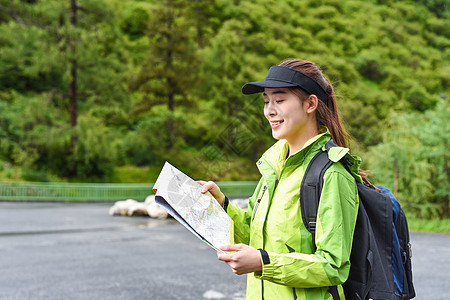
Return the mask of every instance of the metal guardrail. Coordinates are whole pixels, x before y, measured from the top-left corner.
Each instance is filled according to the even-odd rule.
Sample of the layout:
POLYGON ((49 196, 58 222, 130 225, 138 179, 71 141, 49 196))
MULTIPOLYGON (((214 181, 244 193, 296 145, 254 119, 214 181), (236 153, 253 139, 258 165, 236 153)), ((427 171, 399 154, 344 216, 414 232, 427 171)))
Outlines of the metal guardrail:
MULTIPOLYGON (((133 199, 139 201, 144 201, 147 196, 154 194, 152 190, 153 184, 135 184, 89 183, 58 183, 34 182, 8 183, 0 183, 0 201, 43 201, 66 202, 111 202, 120 200, 133 199)), ((248 197, 252 194, 257 182, 219 182, 217 183, 223 192, 229 197, 248 197)))
POLYGON ((66 202, 111 201, 124 200, 128 199, 143 200, 149 195, 153 193, 152 190, 153 184, 101 184, 79 183, 62 183, 24 182, 22 183, 0 183, 0 200, 15 201, 47 201, 66 202))
POLYGON ((258 182, 256 181, 239 181, 233 182, 229 181, 231 182, 216 182, 217 184, 225 195, 230 198, 246 198, 250 197, 253 193, 255 189, 258 182))

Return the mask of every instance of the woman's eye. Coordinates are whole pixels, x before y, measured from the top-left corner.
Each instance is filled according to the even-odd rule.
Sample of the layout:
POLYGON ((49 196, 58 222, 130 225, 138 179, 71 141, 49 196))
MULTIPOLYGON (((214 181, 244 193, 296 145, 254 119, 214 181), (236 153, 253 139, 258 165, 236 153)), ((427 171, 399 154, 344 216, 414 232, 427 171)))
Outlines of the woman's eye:
POLYGON ((283 99, 281 100, 276 100, 277 103, 280 103, 286 100, 283 99))

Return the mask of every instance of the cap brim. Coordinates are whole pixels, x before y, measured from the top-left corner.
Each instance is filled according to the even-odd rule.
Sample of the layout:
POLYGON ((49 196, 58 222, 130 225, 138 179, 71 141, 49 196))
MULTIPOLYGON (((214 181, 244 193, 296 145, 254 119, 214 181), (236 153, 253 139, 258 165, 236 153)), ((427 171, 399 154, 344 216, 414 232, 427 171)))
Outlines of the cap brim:
POLYGON ((273 80, 263 80, 265 81, 252 82, 245 84, 242 88, 242 93, 246 95, 263 92, 265 88, 282 88, 293 87, 297 86, 296 84, 285 82, 273 80))

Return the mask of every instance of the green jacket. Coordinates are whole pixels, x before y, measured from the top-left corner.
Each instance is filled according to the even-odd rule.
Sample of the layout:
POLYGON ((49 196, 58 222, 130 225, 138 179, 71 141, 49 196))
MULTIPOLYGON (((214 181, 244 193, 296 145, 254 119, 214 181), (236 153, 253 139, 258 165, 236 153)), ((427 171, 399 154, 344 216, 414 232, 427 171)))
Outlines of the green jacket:
MULTIPOLYGON (((263 249, 262 253, 263 271, 247 274, 247 299, 306 299, 310 300, 333 299, 328 292, 328 286, 337 285, 341 299, 345 299, 341 285, 347 279, 350 265, 349 260, 359 201, 355 179, 340 163, 335 163, 325 172, 322 194, 317 216, 316 243, 317 249, 314 253, 311 235, 302 222, 299 198, 300 186, 306 167, 315 154, 322 148, 331 137, 325 127, 325 132, 309 140, 301 150, 285 159, 288 152, 288 143, 284 140, 280 140, 264 153, 257 165, 262 177, 249 201, 248 211, 243 210, 232 204, 227 207, 227 212, 234 222, 235 242, 246 244, 258 249, 263 249)), ((336 162, 346 154, 353 164, 351 168, 358 181, 362 180, 357 174, 360 162, 358 157, 351 156, 346 148, 333 148, 329 153, 330 159, 336 162)))

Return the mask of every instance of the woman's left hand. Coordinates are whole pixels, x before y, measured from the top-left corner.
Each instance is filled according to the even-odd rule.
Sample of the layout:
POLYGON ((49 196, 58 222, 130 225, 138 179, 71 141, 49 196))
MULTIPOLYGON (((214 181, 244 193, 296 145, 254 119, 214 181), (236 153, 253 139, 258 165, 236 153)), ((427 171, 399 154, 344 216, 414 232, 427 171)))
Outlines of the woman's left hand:
POLYGON ((204 182, 206 181, 197 181, 199 184, 203 186, 201 193, 203 193, 203 194, 209 191, 213 197, 217 200, 219 204, 223 207, 225 199, 225 196, 221 191, 217 184, 212 181, 204 182))
POLYGON ((218 259, 227 263, 235 274, 240 275, 248 273, 262 270, 262 266, 261 257, 260 251, 250 246, 242 244, 237 244, 235 245, 231 245, 220 247, 221 250, 226 251, 233 251, 233 253, 228 254, 224 254, 219 252, 217 253, 218 259))

